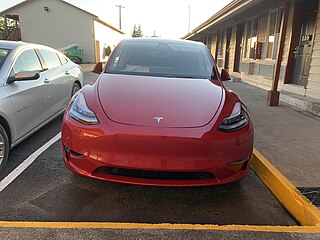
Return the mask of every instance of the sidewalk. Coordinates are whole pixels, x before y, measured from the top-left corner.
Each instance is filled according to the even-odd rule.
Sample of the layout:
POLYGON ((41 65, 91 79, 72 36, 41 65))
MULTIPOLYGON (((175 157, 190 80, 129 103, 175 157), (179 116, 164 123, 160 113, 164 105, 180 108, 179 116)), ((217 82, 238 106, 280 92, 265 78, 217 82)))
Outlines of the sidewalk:
POLYGON ((251 111, 255 134, 255 148, 259 151, 287 178, 297 187, 320 187, 320 117, 312 114, 290 105, 281 102, 279 107, 270 107, 266 106, 267 91, 239 82, 225 82, 225 86, 236 92, 241 99, 247 104, 251 111))

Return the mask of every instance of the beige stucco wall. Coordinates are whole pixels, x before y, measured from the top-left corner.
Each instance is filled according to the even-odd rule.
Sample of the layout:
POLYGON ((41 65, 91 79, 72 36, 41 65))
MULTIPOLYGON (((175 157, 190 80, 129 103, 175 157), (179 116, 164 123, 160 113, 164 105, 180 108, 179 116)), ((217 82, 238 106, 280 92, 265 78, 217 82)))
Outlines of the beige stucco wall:
POLYGON ((21 27, 22 40, 24 41, 38 43, 50 46, 57 49, 74 43, 78 44, 80 48, 84 49, 84 62, 95 62, 94 41, 94 29, 93 31, 94 24, 93 15, 91 15, 59 0, 32 0, 34 1, 29 1, 13 9, 9 12, 5 12, 5 14, 10 14, 19 15, 21 27), (49 11, 48 13, 44 11, 44 6, 48 7, 49 11))

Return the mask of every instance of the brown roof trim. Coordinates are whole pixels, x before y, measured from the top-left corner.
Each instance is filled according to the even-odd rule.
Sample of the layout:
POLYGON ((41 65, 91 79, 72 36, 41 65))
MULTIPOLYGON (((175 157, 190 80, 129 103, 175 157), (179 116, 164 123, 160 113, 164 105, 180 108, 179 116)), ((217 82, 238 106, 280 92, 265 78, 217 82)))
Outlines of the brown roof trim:
POLYGON ((243 7, 256 0, 234 0, 211 17, 206 21, 184 36, 183 35, 182 39, 188 39, 200 32, 206 29, 211 26, 220 21, 224 18, 228 16, 237 11, 243 7))
POLYGON ((122 34, 124 34, 124 32, 123 32, 117 28, 105 22, 97 17, 94 19, 94 20, 104 25, 105 26, 106 26, 112 29, 113 30, 114 30, 122 34))

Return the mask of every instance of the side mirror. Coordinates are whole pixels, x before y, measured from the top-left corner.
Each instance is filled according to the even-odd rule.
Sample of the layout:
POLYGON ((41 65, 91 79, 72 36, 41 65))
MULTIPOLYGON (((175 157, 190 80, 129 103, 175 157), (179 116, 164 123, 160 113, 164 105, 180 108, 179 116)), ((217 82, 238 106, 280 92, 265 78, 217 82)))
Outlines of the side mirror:
POLYGON ((40 76, 39 72, 37 71, 22 71, 18 73, 13 77, 9 77, 7 81, 8 84, 12 83, 16 81, 24 81, 35 80, 39 78, 40 76))
POLYGON ((224 81, 231 80, 231 78, 228 71, 224 69, 222 69, 221 72, 221 80, 224 81))
POLYGON ((103 70, 102 66, 102 62, 98 62, 97 64, 96 62, 96 66, 95 64, 94 68, 92 72, 94 73, 101 74, 103 70))

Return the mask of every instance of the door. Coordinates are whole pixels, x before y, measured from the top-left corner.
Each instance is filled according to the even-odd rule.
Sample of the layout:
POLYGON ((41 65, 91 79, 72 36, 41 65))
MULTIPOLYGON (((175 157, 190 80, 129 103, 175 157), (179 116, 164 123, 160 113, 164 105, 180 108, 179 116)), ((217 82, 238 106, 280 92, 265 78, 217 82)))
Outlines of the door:
POLYGON ((230 59, 230 45, 232 30, 232 28, 228 28, 227 30, 226 45, 225 61, 224 69, 225 67, 225 69, 229 69, 230 59))
POLYGON ((58 56, 57 53, 49 49, 41 49, 37 50, 40 54, 44 65, 47 70, 46 73, 49 75, 45 81, 47 93, 46 95, 46 99, 48 106, 46 118, 48 119, 55 115, 66 107, 66 103, 70 100, 72 86, 73 82, 67 64, 62 65, 58 56))
POLYGON ((96 62, 100 62, 101 60, 100 55, 101 57, 100 48, 100 41, 96 40, 95 43, 95 50, 96 58, 96 62))
POLYGON ((235 52, 234 67, 233 71, 236 72, 240 72, 240 64, 242 48, 242 44, 244 29, 244 24, 242 23, 237 25, 236 38, 236 47, 235 52))
POLYGON ((313 37, 314 32, 317 14, 318 2, 317 0, 313 0, 311 1, 304 1, 303 4, 297 4, 296 7, 300 13, 298 13, 301 17, 301 22, 299 25, 300 33, 292 52, 293 54, 293 66, 292 83, 299 85, 306 86, 307 78, 306 80, 309 69, 309 66, 311 58, 312 43, 314 36, 313 37))
MULTIPOLYGON (((18 139, 25 135, 41 124, 45 119, 45 114, 47 106, 45 98, 45 82, 44 84, 45 73, 40 73, 40 78, 34 80, 22 81, 18 81, 8 84, 5 88, 10 98, 14 110, 15 132, 15 139, 18 139)), ((12 68, 10 72, 10 76, 13 76, 18 73, 22 71, 37 71, 41 72, 42 68, 40 61, 36 53, 32 48, 23 52, 19 55, 14 63, 12 68)))

